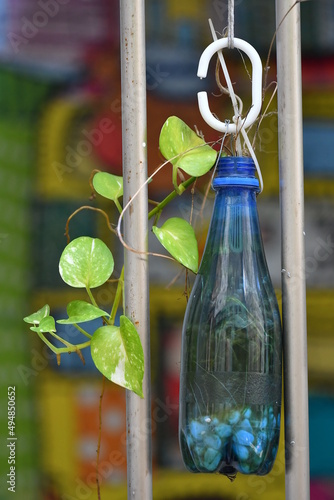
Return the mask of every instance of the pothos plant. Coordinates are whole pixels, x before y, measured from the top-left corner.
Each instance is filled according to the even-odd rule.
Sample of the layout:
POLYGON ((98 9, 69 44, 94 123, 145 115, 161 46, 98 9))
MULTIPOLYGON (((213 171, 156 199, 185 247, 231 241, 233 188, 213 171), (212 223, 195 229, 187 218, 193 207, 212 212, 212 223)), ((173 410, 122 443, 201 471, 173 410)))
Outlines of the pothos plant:
MULTIPOLYGON (((144 356, 139 336, 134 324, 125 314, 121 314, 117 325, 116 316, 119 309, 123 309, 123 286, 124 266, 119 277, 113 303, 110 312, 99 307, 92 290, 105 284, 114 272, 114 258, 109 248, 101 239, 82 236, 69 242, 62 253, 59 262, 59 272, 65 283, 71 287, 86 289, 88 300, 73 300, 67 306, 68 317, 56 321, 50 314, 50 308, 47 304, 23 320, 30 324, 30 329, 56 354, 58 364, 63 353, 76 352, 84 362, 82 353, 83 349, 90 349, 92 358, 98 370, 109 380, 143 397, 142 383, 144 372, 144 356), (78 344, 72 344, 57 334, 56 322, 60 325, 73 325, 88 340, 78 344), (91 334, 85 331, 81 324, 101 318, 104 323, 91 334), (51 342, 52 338, 57 339, 64 347, 57 347, 51 342)), ((160 133, 159 145, 161 153, 173 166, 173 191, 149 212, 148 219, 154 219, 152 230, 158 240, 174 259, 195 274, 198 269, 198 247, 193 227, 184 218, 174 217, 166 220, 161 227, 157 226, 160 214, 165 206, 178 195, 182 194, 197 178, 209 172, 216 162, 217 152, 183 122, 173 115, 164 124, 160 133), (178 172, 179 168, 190 177, 178 184, 178 172)), ((120 201, 123 194, 123 177, 104 172, 96 171, 92 179, 93 188, 98 195, 113 201, 121 215, 123 209, 120 201)), ((103 213, 109 222, 108 214, 103 213)))

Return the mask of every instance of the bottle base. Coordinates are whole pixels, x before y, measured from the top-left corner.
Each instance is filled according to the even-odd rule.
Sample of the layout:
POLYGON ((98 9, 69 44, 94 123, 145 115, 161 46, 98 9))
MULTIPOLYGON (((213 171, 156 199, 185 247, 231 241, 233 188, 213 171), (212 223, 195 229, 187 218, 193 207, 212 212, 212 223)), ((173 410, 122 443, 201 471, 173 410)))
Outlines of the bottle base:
MULTIPOLYGON (((186 424, 180 430, 180 444, 183 460, 187 469, 192 472, 211 473, 223 474, 233 480, 238 472, 247 475, 265 475, 269 473, 274 463, 278 448, 280 420, 279 407, 254 405, 252 408, 248 407, 237 410, 225 410, 224 414, 218 415, 209 415, 189 418, 186 424)), ((189 413, 194 416, 194 411, 189 413)))

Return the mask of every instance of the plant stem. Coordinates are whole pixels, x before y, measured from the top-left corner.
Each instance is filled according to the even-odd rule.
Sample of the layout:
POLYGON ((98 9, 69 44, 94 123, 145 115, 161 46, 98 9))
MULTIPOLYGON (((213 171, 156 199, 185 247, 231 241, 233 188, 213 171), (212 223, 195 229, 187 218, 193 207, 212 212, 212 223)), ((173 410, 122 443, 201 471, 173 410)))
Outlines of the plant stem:
POLYGON ((113 200, 115 201, 114 202, 120 214, 122 213, 122 207, 119 202, 117 198, 113 200))
POLYGON ((109 324, 113 325, 115 321, 115 319, 120 301, 121 300, 122 292, 124 281, 124 265, 122 268, 121 274, 119 279, 113 304, 110 316, 110 318, 108 321, 109 324))
POLYGON ((57 348, 57 353, 64 353, 75 352, 79 350, 83 349, 89 346, 91 342, 90 340, 80 344, 74 345, 72 345, 72 347, 57 348))
POLYGON ((177 167, 173 165, 173 169, 172 176, 173 184, 175 191, 177 194, 181 194, 180 190, 180 186, 179 188, 177 180, 178 169, 177 167))
POLYGON ((86 290, 89 297, 93 305, 98 308, 98 306, 92 293, 89 287, 87 286, 86 285, 86 290))
POLYGON ((53 345, 45 336, 43 333, 39 332, 37 332, 38 335, 41 339, 51 350, 53 352, 56 354, 58 354, 59 349, 54 346, 53 345))
POLYGON ((91 335, 79 326, 78 324, 74 323, 73 324, 82 334, 91 339, 92 337, 92 335, 91 335))
MULTIPOLYGON (((170 202, 178 195, 177 191, 174 190, 163 200, 153 209, 149 212, 148 217, 148 219, 150 219, 159 212, 170 202)), ((179 190, 181 187, 182 191, 183 191, 189 187, 190 185, 194 183, 197 178, 198 177, 191 177, 185 181, 178 186, 179 190)))
MULTIPOLYGON (((90 341, 90 340, 83 343, 77 345, 69 344, 66 347, 62 348, 58 348, 53 345, 45 336, 42 332, 37 332, 38 335, 45 344, 57 355, 63 353, 75 352, 79 350, 89 346, 91 342, 90 341)), ((64 342, 61 338, 57 336, 56 335, 56 339, 58 337, 58 339, 63 341, 64 342)), ((48 332, 54 335, 52 336, 55 336, 52 332, 48 332)))
POLYGON ((54 332, 50 331, 49 334, 51 335, 62 343, 66 346, 71 347, 69 346, 73 346, 74 345, 70 343, 65 340, 59 336, 54 332))
POLYGON ((67 243, 71 242, 70 241, 69 228, 69 224, 72 218, 77 215, 77 214, 83 210, 89 210, 97 212, 102 214, 106 220, 107 221, 108 229, 115 234, 115 231, 111 224, 108 216, 104 210, 95 207, 89 206, 81 206, 81 207, 74 211, 68 218, 65 228, 65 235, 67 239, 67 243))

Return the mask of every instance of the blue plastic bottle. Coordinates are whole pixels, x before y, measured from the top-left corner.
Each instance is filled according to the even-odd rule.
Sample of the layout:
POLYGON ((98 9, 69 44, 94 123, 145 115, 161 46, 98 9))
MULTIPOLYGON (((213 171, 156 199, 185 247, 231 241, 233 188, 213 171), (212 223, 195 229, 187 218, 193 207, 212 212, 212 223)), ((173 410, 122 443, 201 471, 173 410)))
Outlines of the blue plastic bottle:
POLYGON ((188 303, 183 326, 180 386, 180 411, 179 432, 181 451, 185 465, 191 472, 222 473, 233 479, 236 473, 264 475, 271 471, 277 452, 280 429, 282 370, 282 339, 279 309, 267 266, 262 241, 255 198, 260 189, 252 159, 241 157, 226 157, 219 160, 213 184, 216 195, 212 219, 202 260, 188 303))

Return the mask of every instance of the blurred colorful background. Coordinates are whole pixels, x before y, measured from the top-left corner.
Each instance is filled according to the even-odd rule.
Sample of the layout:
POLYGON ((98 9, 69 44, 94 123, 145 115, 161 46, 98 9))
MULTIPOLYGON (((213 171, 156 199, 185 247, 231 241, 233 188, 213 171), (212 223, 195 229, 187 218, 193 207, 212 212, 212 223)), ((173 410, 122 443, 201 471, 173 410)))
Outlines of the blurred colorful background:
MULTIPOLYGON (((8 387, 16 386, 16 495, 25 500, 96 499, 95 465, 99 423, 98 412, 103 380, 86 354, 86 367, 75 354, 63 356, 59 367, 51 354, 21 319, 47 302, 56 318, 65 317, 67 301, 85 297, 83 292, 73 291, 62 282, 58 272, 58 260, 66 242, 64 234, 67 217, 81 205, 102 206, 114 218, 113 206, 91 198, 89 179, 92 170, 101 169, 121 175, 121 100, 118 0, 0 0, 0 390, 1 445, 0 450, 0 500, 11 498, 8 488, 7 405, 8 387)), ((334 3, 330 0, 304 2, 301 6, 302 30, 305 186, 305 233, 308 327, 311 500, 334 500, 334 69, 334 3)), ((154 466, 153 488, 155 500, 199 499, 252 500, 284 500, 284 435, 273 471, 265 477, 238 477, 232 485, 226 477, 189 474, 182 465, 178 444, 178 382, 182 320, 185 308, 184 280, 177 265, 150 257, 151 301, 153 454, 154 466)), ((196 76, 199 55, 211 41, 207 19, 211 17, 217 31, 222 33, 227 24, 227 0, 146 0, 148 136, 148 166, 150 174, 163 161, 158 148, 159 131, 167 117, 175 114, 203 133, 207 142, 219 136, 208 128, 199 114, 196 94, 205 85, 196 76)), ((276 104, 274 99, 255 143, 264 178, 264 191, 258 201, 264 243, 272 278, 280 298, 280 226, 276 104)), ((125 395, 123 390, 108 382, 103 400, 101 462, 102 498, 126 499, 125 395)), ((257 49, 264 64, 275 29, 275 1, 241 0, 235 2, 235 35, 248 41, 257 49)), ((167 213, 187 217, 192 209, 201 251, 210 219, 213 195, 209 193, 204 208, 205 182, 199 182, 193 194, 174 200, 167 213)), ((81 235, 102 237, 117 257, 116 273, 121 271, 122 249, 95 211, 81 212, 70 224, 71 238, 81 235)), ((238 92, 247 104, 250 98, 250 82, 242 60, 235 52, 228 54, 228 63, 238 92)), ((227 97, 220 96, 213 77, 207 84, 211 106, 222 120, 233 116, 227 97)), ((150 198, 160 200, 171 190, 171 169, 167 165, 149 186, 150 198)), ((97 291, 98 304, 107 307, 116 289, 111 284, 97 291)), ((269 60, 268 83, 275 81, 275 46, 269 60)), ((64 328, 63 335, 76 341, 72 328, 64 328)), ((268 98, 275 87, 272 83, 267 90, 268 98)), ((158 248, 152 239, 152 250, 158 248)))

